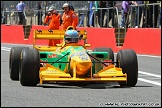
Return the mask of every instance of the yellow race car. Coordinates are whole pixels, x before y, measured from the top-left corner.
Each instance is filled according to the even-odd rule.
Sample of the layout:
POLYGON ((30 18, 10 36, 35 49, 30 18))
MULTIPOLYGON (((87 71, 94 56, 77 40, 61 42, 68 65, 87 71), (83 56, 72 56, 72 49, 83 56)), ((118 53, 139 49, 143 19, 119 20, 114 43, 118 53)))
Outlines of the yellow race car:
POLYGON ((10 73, 10 78, 13 80, 19 80, 22 86, 35 86, 38 84, 42 84, 50 82, 83 82, 81 83, 90 82, 118 82, 122 86, 135 86, 137 82, 138 76, 138 63, 136 53, 132 50, 121 50, 117 53, 116 60, 114 60, 114 54, 112 48, 96 48, 92 50, 88 50, 91 44, 87 44, 87 31, 83 30, 78 31, 73 29, 73 27, 69 27, 66 31, 62 30, 34 30, 34 36, 33 49, 26 47, 12 47, 10 53, 10 59, 9 63, 10 73), (61 44, 57 44, 57 46, 37 46, 35 41, 39 39, 61 39, 63 40, 61 44), (83 45, 78 42, 85 41, 83 45))

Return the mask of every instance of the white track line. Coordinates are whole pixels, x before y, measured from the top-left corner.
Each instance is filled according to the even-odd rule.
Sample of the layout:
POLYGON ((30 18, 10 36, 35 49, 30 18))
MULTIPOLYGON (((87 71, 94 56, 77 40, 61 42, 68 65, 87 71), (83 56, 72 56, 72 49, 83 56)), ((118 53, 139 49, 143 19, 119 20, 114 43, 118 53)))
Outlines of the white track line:
POLYGON ((22 46, 23 45, 32 46, 34 45, 28 44, 16 44, 6 43, 2 43, 0 44, 9 45, 15 45, 22 46))
MULTIPOLYGON (((150 57, 157 58, 161 58, 161 56, 157 56, 149 55, 145 55, 137 54, 137 56, 146 57, 150 57)), ((113 53, 116 55, 118 53, 113 53)))
POLYGON ((1 49, 10 49, 12 48, 6 47, 1 47, 1 49))
POLYGON ((6 48, 8 47, 4 48, 6 47, 1 47, 1 50, 8 51, 10 51, 11 48, 6 48))
POLYGON ((156 81, 147 80, 142 78, 138 78, 139 81, 144 81, 142 82, 150 83, 156 85, 161 86, 161 83, 155 82, 156 81))
POLYGON ((157 56, 147 55, 143 55, 137 54, 137 56, 146 57, 150 57, 157 58, 161 58, 161 56, 157 56))
POLYGON ((141 71, 137 71, 141 74, 144 74, 149 76, 153 76, 156 77, 161 78, 161 75, 158 75, 146 72, 141 71))
POLYGON ((156 80, 160 80, 161 83, 161 78, 156 78, 158 77, 154 78, 156 77, 152 78, 146 78, 151 80, 152 79, 153 79, 157 81, 158 82, 160 82, 156 80))

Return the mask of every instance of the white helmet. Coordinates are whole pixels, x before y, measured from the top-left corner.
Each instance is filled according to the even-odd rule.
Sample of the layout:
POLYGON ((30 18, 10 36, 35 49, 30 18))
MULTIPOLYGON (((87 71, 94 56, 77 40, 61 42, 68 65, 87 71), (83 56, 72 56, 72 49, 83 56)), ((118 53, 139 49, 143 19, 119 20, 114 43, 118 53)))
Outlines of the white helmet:
POLYGON ((52 6, 47 10, 50 11, 55 10, 55 8, 56 7, 52 6))
POLYGON ((70 5, 68 3, 64 3, 63 6, 63 8, 68 7, 70 5))

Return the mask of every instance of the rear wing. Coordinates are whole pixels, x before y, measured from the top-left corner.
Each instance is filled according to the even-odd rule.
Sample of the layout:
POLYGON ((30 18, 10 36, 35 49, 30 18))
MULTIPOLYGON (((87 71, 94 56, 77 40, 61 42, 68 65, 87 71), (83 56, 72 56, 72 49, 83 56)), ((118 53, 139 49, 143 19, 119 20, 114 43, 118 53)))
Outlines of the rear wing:
MULTIPOLYGON (((39 39, 48 39, 46 40, 53 39, 63 39, 64 37, 64 35, 66 31, 64 30, 34 30, 34 40, 39 39)), ((80 30, 78 31, 79 35, 83 35, 83 39, 82 37, 83 41, 85 39, 87 39, 87 34, 85 30, 80 30)))
MULTIPOLYGON (((64 39, 64 35, 66 31, 67 30, 34 30, 34 35, 33 44, 35 47, 36 41, 36 40, 41 39, 45 40, 54 39, 58 39, 63 40, 64 39)), ((84 30, 78 30, 79 35, 83 36, 82 37, 82 40, 86 41, 84 42, 86 45, 87 36, 87 32, 84 30)))

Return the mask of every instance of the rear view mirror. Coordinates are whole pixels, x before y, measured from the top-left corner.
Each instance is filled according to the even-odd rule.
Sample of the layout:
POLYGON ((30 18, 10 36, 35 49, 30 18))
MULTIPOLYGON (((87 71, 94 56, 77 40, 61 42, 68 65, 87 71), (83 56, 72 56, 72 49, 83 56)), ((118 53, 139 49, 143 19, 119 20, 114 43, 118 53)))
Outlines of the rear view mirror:
POLYGON ((82 40, 83 36, 84 35, 79 35, 79 40, 82 40))
POLYGON ((86 44, 83 46, 88 47, 92 46, 90 45, 92 44, 86 44))

